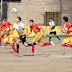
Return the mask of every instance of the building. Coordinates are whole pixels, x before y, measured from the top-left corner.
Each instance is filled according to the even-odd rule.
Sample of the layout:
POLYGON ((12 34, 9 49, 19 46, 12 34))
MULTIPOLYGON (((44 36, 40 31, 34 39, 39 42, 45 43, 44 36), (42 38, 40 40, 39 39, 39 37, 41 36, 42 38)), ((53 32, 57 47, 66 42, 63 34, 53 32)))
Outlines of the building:
POLYGON ((19 16, 22 18, 22 22, 25 23, 27 24, 25 25, 29 25, 29 20, 32 19, 36 22, 34 23, 40 24, 38 25, 43 25, 47 26, 49 21, 49 19, 51 16, 54 20, 57 26, 58 25, 63 25, 62 22, 62 18, 63 16, 67 16, 68 17, 70 22, 72 23, 72 0, 26 0, 26 6, 25 4, 25 0, 3 0, 6 1, 5 4, 6 5, 7 3, 7 6, 4 6, 3 11, 3 17, 5 13, 6 18, 7 16, 8 21, 10 21, 13 25, 15 23, 15 19, 18 15, 19 16), (15 8, 17 8, 17 13, 12 13, 12 9, 15 8))

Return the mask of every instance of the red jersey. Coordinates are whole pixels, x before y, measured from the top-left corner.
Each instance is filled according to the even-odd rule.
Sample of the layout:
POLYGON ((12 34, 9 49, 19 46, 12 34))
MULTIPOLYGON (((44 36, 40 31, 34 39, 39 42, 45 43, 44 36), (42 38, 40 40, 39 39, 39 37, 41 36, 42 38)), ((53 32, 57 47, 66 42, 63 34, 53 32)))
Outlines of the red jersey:
POLYGON ((30 31, 32 31, 33 30, 36 35, 39 31, 40 33, 40 29, 43 28, 37 24, 32 25, 34 26, 30 26, 30 31))
POLYGON ((6 24, 11 25, 12 25, 10 22, 6 21, 6 24))
POLYGON ((5 29, 9 28, 11 27, 7 24, 3 25, 1 22, 1 26, 2 30, 7 30, 5 29))
MULTIPOLYGON (((10 33, 10 30, 11 32, 10 27, 8 24, 3 25, 1 22, 1 32, 6 32, 8 29, 10 33)), ((9 34, 4 34, 7 36, 10 34, 8 33, 9 34)))
POLYGON ((72 25, 70 23, 66 23, 65 28, 65 32, 66 30, 69 34, 68 37, 72 37, 72 25))

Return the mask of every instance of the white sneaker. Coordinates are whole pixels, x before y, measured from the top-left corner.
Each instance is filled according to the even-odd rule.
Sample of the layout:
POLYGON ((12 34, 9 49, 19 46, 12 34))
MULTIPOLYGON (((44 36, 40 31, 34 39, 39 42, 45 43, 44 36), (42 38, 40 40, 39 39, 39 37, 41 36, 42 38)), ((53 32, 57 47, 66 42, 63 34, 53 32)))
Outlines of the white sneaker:
POLYGON ((33 56, 34 56, 34 53, 31 53, 28 55, 33 56))
POLYGON ((54 47, 56 45, 51 41, 51 43, 54 47))

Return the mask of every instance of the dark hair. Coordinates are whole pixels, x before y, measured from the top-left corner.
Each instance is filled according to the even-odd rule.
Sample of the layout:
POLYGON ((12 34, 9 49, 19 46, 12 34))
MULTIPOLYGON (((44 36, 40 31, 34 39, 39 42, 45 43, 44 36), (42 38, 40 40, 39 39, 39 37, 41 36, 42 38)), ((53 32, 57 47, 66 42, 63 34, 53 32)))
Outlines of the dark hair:
POLYGON ((63 17, 63 20, 65 20, 65 22, 68 22, 68 17, 63 17))
POLYGON ((17 17, 18 18, 21 22, 21 17, 17 17))
POLYGON ((3 19, 2 21, 6 22, 7 21, 3 19))
POLYGON ((3 20, 5 18, 6 19, 8 18, 4 17, 3 16, 3 20))
POLYGON ((53 18, 49 18, 49 20, 51 19, 53 18))
POLYGON ((34 22, 34 20, 30 20, 29 22, 32 21, 30 22, 34 22))

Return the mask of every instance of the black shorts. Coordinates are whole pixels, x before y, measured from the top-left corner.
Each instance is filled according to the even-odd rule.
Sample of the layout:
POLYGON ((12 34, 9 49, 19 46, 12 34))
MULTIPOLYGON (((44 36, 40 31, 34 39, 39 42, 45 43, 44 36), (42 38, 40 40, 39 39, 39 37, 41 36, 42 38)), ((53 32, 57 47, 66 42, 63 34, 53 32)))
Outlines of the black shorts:
POLYGON ((52 34, 56 35, 56 31, 52 32, 49 33, 52 34))
POLYGON ((19 38, 23 44, 26 42, 27 42, 26 39, 26 35, 21 35, 19 38))

